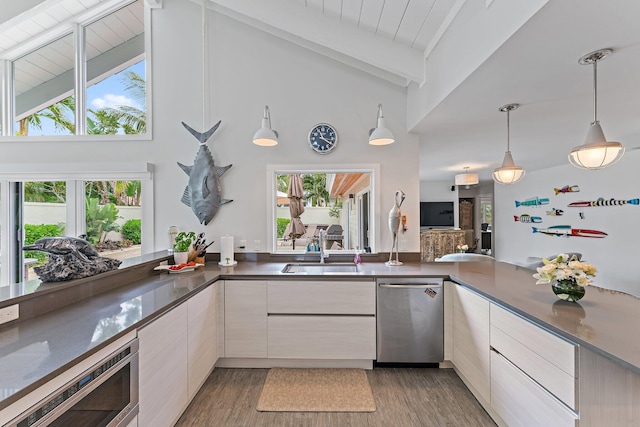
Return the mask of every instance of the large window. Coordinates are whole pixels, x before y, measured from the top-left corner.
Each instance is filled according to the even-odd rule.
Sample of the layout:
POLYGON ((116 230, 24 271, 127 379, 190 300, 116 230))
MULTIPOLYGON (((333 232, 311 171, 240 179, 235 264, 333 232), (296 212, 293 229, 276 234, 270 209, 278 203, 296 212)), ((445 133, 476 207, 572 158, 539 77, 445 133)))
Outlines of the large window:
POLYGON ((320 230, 325 230, 324 249, 330 251, 353 253, 356 249, 376 253, 378 221, 375 213, 377 206, 374 196, 376 188, 378 165, 362 165, 319 168, 307 167, 268 165, 269 183, 267 204, 270 216, 268 220, 272 227, 270 243, 274 253, 301 253, 315 250, 319 244, 320 230))
POLYGON ((38 39, 47 40, 34 47, 27 43, 13 47, 9 52, 0 52, 0 57, 10 58, 9 71, 4 74, 2 101, 13 128, 2 130, 2 136, 35 137, 67 135, 145 135, 147 131, 147 110, 149 91, 147 87, 147 36, 145 28, 145 0, 111 0, 108 7, 101 3, 81 11, 71 18, 65 32, 64 25, 45 29, 38 39), (82 62, 76 58, 86 58, 82 62))
POLYGON ((153 251, 153 216, 151 210, 143 210, 143 206, 153 206, 152 172, 154 167, 149 164, 118 163, 114 164, 41 165, 7 164, 0 165, 0 238, 0 284, 13 283, 36 279, 33 268, 48 261, 44 252, 31 251, 23 252, 22 248, 43 237, 66 236, 79 237, 83 235, 91 243, 101 256, 123 260, 153 251))

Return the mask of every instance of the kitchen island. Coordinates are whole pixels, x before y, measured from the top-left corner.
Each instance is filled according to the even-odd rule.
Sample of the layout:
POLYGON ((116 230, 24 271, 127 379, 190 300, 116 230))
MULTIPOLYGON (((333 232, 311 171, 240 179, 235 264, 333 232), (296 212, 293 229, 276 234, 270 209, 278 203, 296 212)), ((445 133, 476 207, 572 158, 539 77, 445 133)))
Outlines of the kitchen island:
MULTIPOLYGON (((579 359, 578 366, 585 369, 590 362, 596 374, 601 368, 619 377, 587 379, 589 372, 580 369, 580 381, 593 386, 596 381, 628 381, 636 391, 640 388, 640 321, 636 314, 640 306, 638 298, 591 286, 579 304, 567 304, 559 301, 548 286, 535 285, 531 270, 500 262, 432 263, 410 263, 397 267, 386 266, 382 263, 363 263, 358 273, 324 276, 286 274, 281 272, 285 262, 241 262, 235 267, 220 267, 214 262, 192 272, 173 274, 152 271, 157 262, 167 258, 166 254, 160 253, 131 268, 137 271, 130 282, 125 281, 71 304, 19 321, 0 326, 0 383, 2 387, 1 411, 58 375, 118 339, 151 324, 184 303, 198 298, 199 293, 216 282, 275 280, 281 282, 313 279, 361 281, 371 281, 380 277, 434 277, 452 280, 450 285, 468 290, 483 299, 580 348, 580 355, 591 355, 588 360, 579 359), (42 346, 47 354, 35 364, 24 362, 35 346, 42 346)), ((28 292, 0 301, 0 308, 17 303, 26 307, 37 307, 54 298, 57 291, 55 286, 48 286, 45 291, 28 292), (29 303, 42 298, 42 303, 29 303)), ((629 394, 617 402, 618 410, 621 405, 626 413, 637 414, 640 406, 638 394, 629 394)), ((591 396, 581 385, 578 395, 580 402, 580 425, 590 425, 586 415, 591 396)), ((123 270, 110 275, 113 284, 127 272, 123 270)), ((60 286, 60 292, 73 288, 72 282, 60 286)), ((606 407, 606 399, 598 403, 606 407)), ((480 400, 486 406, 492 403, 480 400)))

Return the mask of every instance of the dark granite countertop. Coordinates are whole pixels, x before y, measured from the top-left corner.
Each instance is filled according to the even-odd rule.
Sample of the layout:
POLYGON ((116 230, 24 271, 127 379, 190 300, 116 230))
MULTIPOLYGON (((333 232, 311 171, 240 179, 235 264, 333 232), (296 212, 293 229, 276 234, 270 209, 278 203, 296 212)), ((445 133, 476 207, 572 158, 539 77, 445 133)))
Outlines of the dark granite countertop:
POLYGON ((236 267, 220 267, 212 261, 203 268, 180 274, 153 272, 128 284, 19 323, 0 327, 0 410, 60 373, 80 360, 130 331, 142 326, 217 280, 265 279, 300 280, 316 279, 365 280, 380 277, 447 277, 565 337, 589 348, 636 372, 640 371, 640 300, 632 296, 596 287, 588 287, 586 296, 577 304, 562 302, 554 295, 549 286, 535 285, 531 270, 502 262, 470 262, 406 263, 402 266, 390 267, 380 263, 362 263, 360 273, 343 275, 333 274, 327 276, 288 274, 280 273, 286 262, 240 262, 236 267))

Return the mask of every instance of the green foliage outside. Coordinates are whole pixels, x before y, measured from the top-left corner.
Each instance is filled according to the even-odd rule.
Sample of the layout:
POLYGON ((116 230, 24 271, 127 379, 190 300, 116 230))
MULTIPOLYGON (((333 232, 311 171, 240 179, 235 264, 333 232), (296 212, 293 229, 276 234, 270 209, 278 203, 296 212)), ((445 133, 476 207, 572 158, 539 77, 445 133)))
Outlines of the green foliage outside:
POLYGON ((282 238, 284 233, 287 226, 290 222, 291 220, 288 218, 277 218, 277 236, 278 238, 282 238))
POLYGON ((99 242, 103 242, 108 232, 113 231, 119 231, 120 227, 116 222, 117 219, 122 217, 118 216, 119 211, 112 202, 104 205, 99 205, 99 199, 95 198, 90 199, 86 199, 86 229, 87 239, 91 244, 95 244, 99 242))
POLYGON ((141 243, 141 219, 130 219, 123 224, 121 232, 123 237, 124 238, 131 241, 132 243, 137 245, 141 243))
POLYGON ((329 201, 329 193, 326 188, 326 174, 310 174, 308 175, 303 175, 303 181, 304 199, 311 202, 311 206, 327 206, 329 201))
MULTIPOLYGON (((25 224, 25 245, 31 245, 41 238, 46 237, 53 237, 60 236, 63 232, 65 228, 64 224, 43 224, 39 225, 25 224)), ((47 254, 39 251, 24 251, 24 258, 34 258, 38 259, 38 264, 42 264, 46 261, 47 254)))

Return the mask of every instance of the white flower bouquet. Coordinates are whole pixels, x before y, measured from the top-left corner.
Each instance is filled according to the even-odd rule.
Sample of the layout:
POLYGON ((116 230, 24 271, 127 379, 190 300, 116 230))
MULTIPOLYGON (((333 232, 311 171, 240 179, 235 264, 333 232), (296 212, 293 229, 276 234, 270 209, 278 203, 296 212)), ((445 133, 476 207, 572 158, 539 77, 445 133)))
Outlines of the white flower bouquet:
POLYGON ((595 277, 597 272, 596 267, 587 263, 579 261, 574 254, 571 258, 566 254, 560 254, 554 259, 550 260, 543 258, 544 266, 537 268, 537 272, 532 276, 537 279, 536 284, 548 284, 554 281, 560 282, 565 281, 570 281, 579 286, 588 286, 592 281, 591 277, 595 277))

